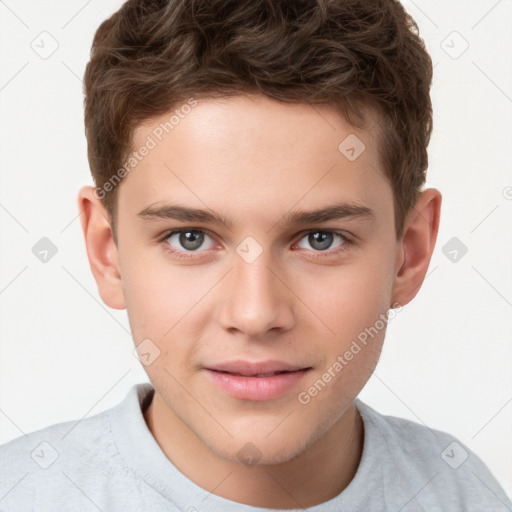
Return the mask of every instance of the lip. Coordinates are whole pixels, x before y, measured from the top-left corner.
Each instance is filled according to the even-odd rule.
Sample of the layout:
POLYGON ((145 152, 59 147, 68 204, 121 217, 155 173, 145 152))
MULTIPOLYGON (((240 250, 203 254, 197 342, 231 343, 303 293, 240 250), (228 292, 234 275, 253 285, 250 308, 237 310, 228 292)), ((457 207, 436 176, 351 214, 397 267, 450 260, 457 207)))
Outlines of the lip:
POLYGON ((294 387, 312 367, 293 365, 280 361, 273 360, 256 362, 238 360, 207 366, 204 370, 211 380, 223 391, 235 398, 254 401, 265 401, 275 399, 283 395, 294 387))
POLYGON ((235 374, 239 374, 245 376, 255 376, 261 374, 280 372, 291 372, 301 370, 307 368, 303 366, 295 365, 276 360, 272 360, 252 362, 243 360, 236 360, 207 366, 206 369, 235 374))

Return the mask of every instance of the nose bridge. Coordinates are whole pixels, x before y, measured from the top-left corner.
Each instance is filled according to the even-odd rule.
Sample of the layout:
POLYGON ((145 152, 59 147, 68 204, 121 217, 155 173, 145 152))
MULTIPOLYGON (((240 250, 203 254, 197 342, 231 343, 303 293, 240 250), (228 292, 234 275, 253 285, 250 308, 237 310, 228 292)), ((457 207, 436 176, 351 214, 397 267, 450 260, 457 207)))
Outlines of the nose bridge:
POLYGON ((267 302, 274 300, 276 293, 278 293, 275 274, 271 272, 272 264, 269 257, 260 256, 254 261, 248 262, 239 257, 234 260, 236 261, 233 275, 234 283, 238 293, 245 294, 255 299, 260 298, 265 298, 267 302))
POLYGON ((255 337, 262 335, 267 331, 274 328, 289 328, 293 319, 292 305, 286 292, 286 288, 276 276, 277 273, 270 249, 264 249, 252 239, 243 241, 237 248, 236 254, 233 254, 233 269, 230 273, 229 291, 226 295, 221 316, 221 321, 224 328, 229 329, 235 328, 246 333, 248 336, 255 337))

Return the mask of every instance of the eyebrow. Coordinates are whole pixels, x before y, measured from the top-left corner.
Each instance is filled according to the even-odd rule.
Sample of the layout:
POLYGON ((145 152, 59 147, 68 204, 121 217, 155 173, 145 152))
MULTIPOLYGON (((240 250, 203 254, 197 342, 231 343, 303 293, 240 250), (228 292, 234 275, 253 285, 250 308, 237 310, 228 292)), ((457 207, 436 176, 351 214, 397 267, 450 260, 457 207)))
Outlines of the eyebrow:
MULTIPOLYGON (((373 211, 364 205, 342 202, 323 208, 309 211, 299 210, 289 212, 277 223, 282 223, 294 225, 309 224, 324 222, 334 220, 359 218, 366 219, 370 219, 375 216, 373 211)), ((157 206, 152 204, 140 211, 137 216, 145 220, 172 219, 187 222, 197 222, 215 224, 223 224, 229 228, 231 228, 233 224, 230 220, 210 209, 206 210, 191 208, 178 205, 168 204, 157 206)))

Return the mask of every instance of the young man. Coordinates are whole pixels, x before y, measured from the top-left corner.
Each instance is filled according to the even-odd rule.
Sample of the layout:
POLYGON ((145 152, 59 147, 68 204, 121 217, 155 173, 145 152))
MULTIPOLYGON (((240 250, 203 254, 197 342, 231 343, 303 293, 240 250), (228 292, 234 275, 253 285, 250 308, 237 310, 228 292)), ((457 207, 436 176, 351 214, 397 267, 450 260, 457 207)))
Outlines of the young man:
POLYGON ((106 510, 254 511, 274 509, 308 509, 316 511, 510 511, 506 495, 480 459, 450 435, 401 419, 383 416, 356 398, 378 362, 388 319, 415 297, 425 277, 437 236, 442 196, 436 189, 423 190, 431 125, 431 62, 412 21, 394 0, 305 1, 229 0, 164 1, 130 0, 98 29, 85 76, 85 119, 90 165, 97 186, 80 190, 79 205, 89 260, 102 299, 109 307, 127 310, 135 345, 152 384, 136 385, 119 406, 81 421, 54 425, 0 448, 0 511, 106 510))

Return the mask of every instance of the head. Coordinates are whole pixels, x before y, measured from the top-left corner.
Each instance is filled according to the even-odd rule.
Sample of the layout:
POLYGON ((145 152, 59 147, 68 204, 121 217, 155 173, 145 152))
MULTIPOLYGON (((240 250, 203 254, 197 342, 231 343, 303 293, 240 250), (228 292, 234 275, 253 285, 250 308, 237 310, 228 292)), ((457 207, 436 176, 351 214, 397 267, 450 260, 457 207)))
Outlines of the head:
POLYGON ((304 1, 291 3, 256 0, 178 2, 130 0, 98 28, 85 76, 85 119, 89 161, 96 186, 82 189, 79 199, 89 259, 102 298, 110 307, 127 310, 135 344, 145 343, 156 357, 145 368, 162 402, 214 452, 232 461, 245 442, 252 442, 262 451, 262 464, 289 460, 320 438, 342 417, 375 369, 384 337, 390 308, 401 308, 417 294, 426 273, 437 235, 441 197, 436 190, 423 190, 432 117, 429 93, 433 67, 413 22, 396 0, 304 1), (257 400, 231 395, 212 381, 211 367, 238 360, 254 362, 277 360, 305 369, 298 381, 281 394, 257 400), (291 416, 269 435, 286 414, 291 416), (191 396, 208 405, 208 413, 191 396))

